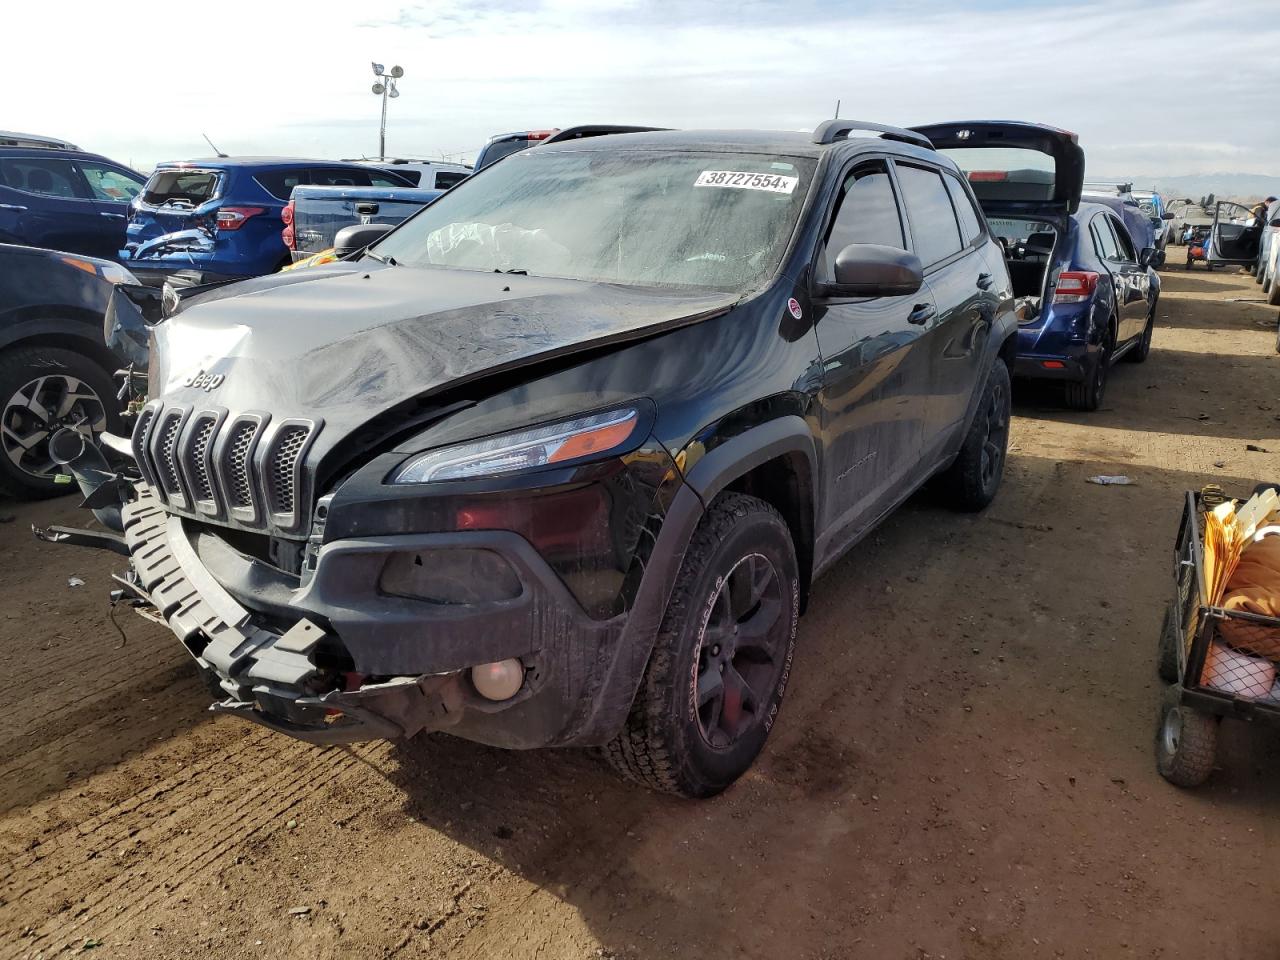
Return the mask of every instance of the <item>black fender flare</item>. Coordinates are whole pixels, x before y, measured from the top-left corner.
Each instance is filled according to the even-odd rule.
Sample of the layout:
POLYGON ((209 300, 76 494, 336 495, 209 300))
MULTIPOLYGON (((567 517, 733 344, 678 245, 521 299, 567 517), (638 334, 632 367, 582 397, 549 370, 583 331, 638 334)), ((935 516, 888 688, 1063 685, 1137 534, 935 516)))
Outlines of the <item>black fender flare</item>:
POLYGON ((665 515, 647 569, 635 597, 609 669, 592 712, 576 730, 570 731, 563 741, 581 744, 606 743, 624 724, 644 674, 689 544, 698 524, 715 495, 753 469, 782 455, 799 454, 807 459, 815 486, 818 481, 815 442, 807 422, 799 415, 789 414, 762 423, 715 446, 698 459, 688 470, 665 515))
POLYGON ((803 456, 808 465, 811 479, 816 481, 818 467, 814 439, 808 423, 797 414, 788 414, 770 420, 726 440, 704 453, 685 473, 685 481, 706 505, 735 480, 765 463, 784 455, 797 454, 803 456))
POLYGON ((1012 351, 1007 358, 1002 356, 1006 349, 1006 344, 1012 343, 1017 334, 1017 323, 1011 312, 999 314, 984 345, 980 368, 982 372, 981 377, 977 378, 967 405, 962 427, 946 448, 949 459, 957 454, 964 437, 966 437, 979 408, 988 372, 994 363, 1002 359, 1009 363, 1011 374, 1013 355, 1012 351))

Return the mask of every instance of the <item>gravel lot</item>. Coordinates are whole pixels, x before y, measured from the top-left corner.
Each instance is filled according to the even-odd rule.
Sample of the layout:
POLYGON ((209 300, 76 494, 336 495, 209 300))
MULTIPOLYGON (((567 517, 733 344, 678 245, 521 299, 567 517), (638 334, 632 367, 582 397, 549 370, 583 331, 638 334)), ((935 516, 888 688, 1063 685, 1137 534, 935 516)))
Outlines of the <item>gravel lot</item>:
POLYGON ((35 544, 30 523, 80 522, 72 500, 0 507, 0 690, 13 725, 0 751, 0 957, 47 957, 91 949, 100 957, 814 958, 1269 957, 1280 955, 1280 737, 1230 721, 1223 731, 1222 768, 1198 793, 1178 792, 1155 774, 1151 746, 1159 688, 1153 660, 1183 490, 1214 480, 1237 490, 1280 475, 1280 359, 1275 352, 1276 309, 1231 299, 1259 295, 1249 276, 1167 268, 1153 352, 1146 365, 1116 367, 1103 412, 1069 413, 1046 391, 1020 391, 1006 485, 987 514, 961 517, 917 497, 816 585, 786 706, 764 757, 739 785, 713 802, 687 803, 626 788, 583 752, 505 753, 438 735, 401 744, 317 749, 205 711, 207 697, 168 631, 121 610, 125 646, 106 615, 111 556, 35 544), (1137 485, 1105 488, 1085 482, 1094 473, 1127 473, 1137 485))

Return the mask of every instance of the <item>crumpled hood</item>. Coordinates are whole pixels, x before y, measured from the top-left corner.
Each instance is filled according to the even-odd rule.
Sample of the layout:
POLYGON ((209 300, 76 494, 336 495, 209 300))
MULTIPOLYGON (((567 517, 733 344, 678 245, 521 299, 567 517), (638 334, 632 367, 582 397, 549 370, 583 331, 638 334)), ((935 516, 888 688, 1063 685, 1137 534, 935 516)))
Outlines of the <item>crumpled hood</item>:
POLYGON ((721 313, 735 302, 737 294, 675 292, 526 276, 381 265, 367 260, 359 264, 337 264, 261 278, 213 290, 153 329, 150 396, 167 402, 226 408, 233 414, 264 410, 274 418, 301 417, 325 421, 312 456, 319 456, 349 432, 394 405, 508 369, 649 334, 721 313))

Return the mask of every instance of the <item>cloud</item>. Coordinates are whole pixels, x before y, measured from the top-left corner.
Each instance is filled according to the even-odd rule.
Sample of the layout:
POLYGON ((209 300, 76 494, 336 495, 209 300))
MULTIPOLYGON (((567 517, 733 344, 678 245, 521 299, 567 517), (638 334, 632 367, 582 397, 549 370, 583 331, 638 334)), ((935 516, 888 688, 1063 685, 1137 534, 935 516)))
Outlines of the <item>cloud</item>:
POLYGON ((595 121, 690 127, 813 128, 842 99, 844 115, 895 123, 988 117, 1029 119, 1077 130, 1094 174, 1280 171, 1280 124, 1275 119, 1274 51, 1280 36, 1273 0, 1235 0, 1229 16, 1194 0, 1170 0, 1157 14, 1138 0, 1099 2, 990 0, 916 3, 743 0, 732 5, 693 0, 678 5, 647 0, 491 0, 422 2, 311 0, 303 18, 294 6, 223 0, 218 15, 222 23, 253 22, 253 36, 270 38, 267 51, 239 49, 235 38, 161 0, 130 4, 135 21, 117 43, 66 32, 65 19, 89 15, 90 7, 22 5, 5 13, 11 44, 0 66, 9 125, 65 137, 139 165, 206 153, 202 130, 227 151, 341 157, 376 149, 379 101, 370 92, 369 60, 405 66, 401 98, 390 105, 388 147, 398 153, 471 155, 495 132, 595 121))

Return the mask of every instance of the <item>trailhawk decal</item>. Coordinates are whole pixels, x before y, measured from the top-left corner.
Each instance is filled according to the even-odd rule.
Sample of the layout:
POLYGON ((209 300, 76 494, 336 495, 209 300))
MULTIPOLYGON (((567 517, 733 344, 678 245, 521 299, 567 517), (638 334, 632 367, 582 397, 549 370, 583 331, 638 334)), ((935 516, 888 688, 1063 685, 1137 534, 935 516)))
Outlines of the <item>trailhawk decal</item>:
POLYGON ((708 170, 701 172, 695 182, 694 187, 719 187, 758 190, 786 194, 791 194, 798 183, 799 177, 745 172, 708 170))

